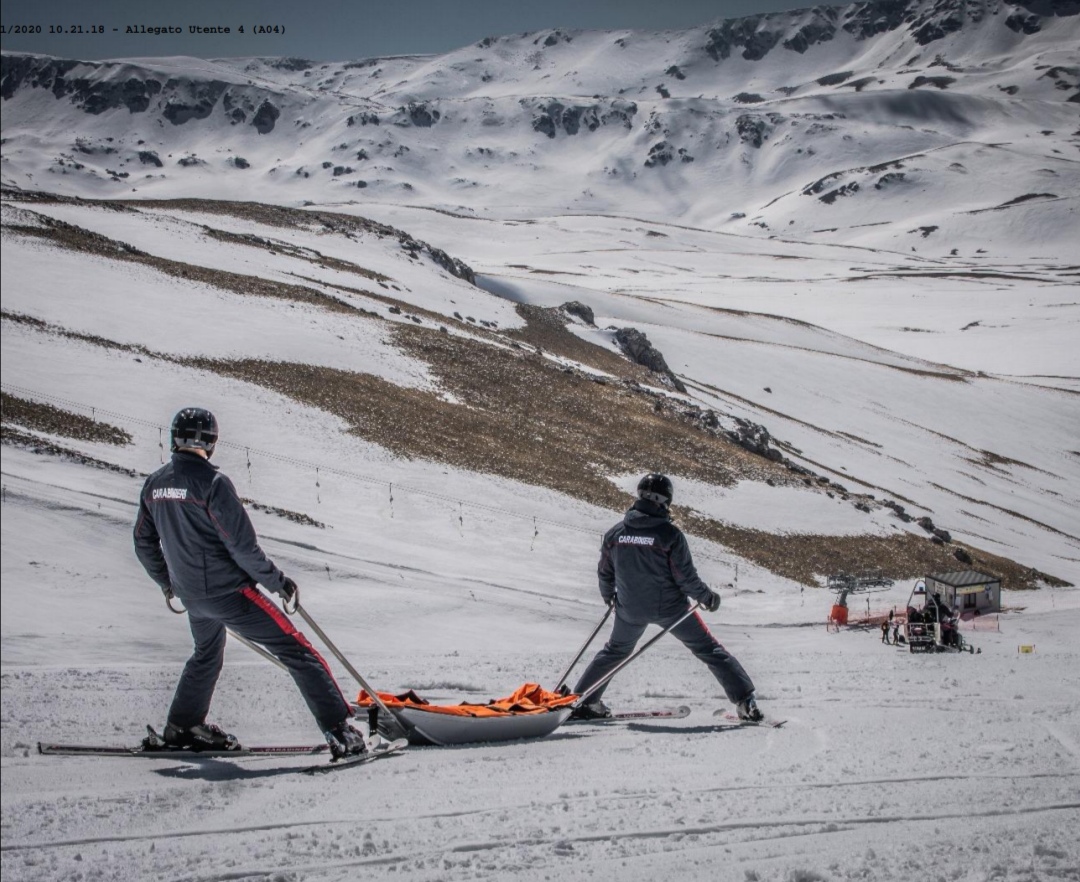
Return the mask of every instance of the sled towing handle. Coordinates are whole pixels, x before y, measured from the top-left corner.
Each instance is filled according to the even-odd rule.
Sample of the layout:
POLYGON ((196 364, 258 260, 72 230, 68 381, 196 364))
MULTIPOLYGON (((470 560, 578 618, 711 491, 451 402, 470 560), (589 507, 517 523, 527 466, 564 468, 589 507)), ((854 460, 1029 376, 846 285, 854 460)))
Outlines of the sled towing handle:
POLYGON ((614 603, 610 603, 600 622, 599 622, 561 676, 553 690, 554 692, 558 692, 565 682, 571 671, 577 663, 612 613, 615 607, 614 603))
POLYGON ((226 628, 229 635, 268 661, 274 664, 288 673, 288 668, 273 655, 257 644, 249 640, 231 629, 226 628))
MULTIPOLYGON (((298 613, 335 657, 341 663, 387 718, 395 723, 400 731, 406 735, 415 728, 397 717, 362 676, 300 604, 298 594, 294 596, 294 602, 291 606, 287 601, 284 606, 287 613, 298 613)), ((399 737, 395 732, 393 737, 399 737)))
POLYGON ((695 613, 701 608, 701 602, 695 602, 680 618, 654 636, 627 658, 620 663, 606 675, 583 692, 573 706, 579 707, 586 703, 589 697, 597 691, 609 681, 621 670, 633 661, 669 632, 695 613))

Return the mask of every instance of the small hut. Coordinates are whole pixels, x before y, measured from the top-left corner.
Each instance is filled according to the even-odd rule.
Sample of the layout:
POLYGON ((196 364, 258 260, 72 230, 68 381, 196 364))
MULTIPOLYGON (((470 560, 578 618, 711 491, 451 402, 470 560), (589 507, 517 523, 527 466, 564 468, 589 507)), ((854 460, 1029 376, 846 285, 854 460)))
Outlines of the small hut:
POLYGON ((927 597, 940 594, 941 600, 958 613, 970 613, 979 614, 1001 611, 1001 579, 972 570, 932 574, 925 578, 927 597))

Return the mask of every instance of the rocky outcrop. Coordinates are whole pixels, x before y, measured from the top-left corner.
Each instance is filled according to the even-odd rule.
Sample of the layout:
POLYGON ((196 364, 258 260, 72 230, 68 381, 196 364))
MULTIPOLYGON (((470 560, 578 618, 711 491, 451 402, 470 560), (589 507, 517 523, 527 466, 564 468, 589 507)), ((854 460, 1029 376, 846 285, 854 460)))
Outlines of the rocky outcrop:
POLYGON ((426 102, 414 102, 401 109, 398 118, 394 123, 398 125, 410 125, 415 127, 426 128, 433 126, 441 117, 441 112, 426 102))
POLYGON ((759 149, 767 135, 768 126, 764 118, 749 114, 743 114, 736 118, 736 129, 742 142, 759 149))
POLYGON ((267 66, 275 69, 294 72, 306 71, 314 67, 316 63, 306 59, 294 57, 271 58, 265 61, 267 66))
MULTIPOLYGON (((434 247, 401 231, 396 231, 403 250, 414 259, 418 259, 424 253, 435 263, 452 275, 475 286, 475 271, 468 265, 459 259, 452 257, 442 250, 434 247)), ((394 228, 384 228, 390 230, 394 228)))
POLYGON ((375 112, 363 112, 352 115, 347 118, 347 126, 359 125, 363 126, 370 125, 380 125, 380 118, 375 112))
MULTIPOLYGON (((436 124, 442 117, 442 113, 430 102, 412 102, 399 108, 387 118, 389 123, 401 127, 429 128, 436 124)), ((361 125, 377 125, 381 123, 377 114, 370 112, 365 112, 349 116, 347 122, 348 126, 361 125)))
POLYGON ((827 86, 839 85, 852 77, 854 72, 849 70, 830 74, 817 78, 815 81, 818 85, 827 86))
POLYGON ((268 100, 264 100, 259 107, 252 121, 252 124, 260 134, 266 134, 273 130, 276 122, 280 115, 280 110, 268 100))
POLYGON ((833 8, 820 9, 821 16, 801 27, 790 37, 783 42, 783 48, 803 54, 813 45, 833 40, 837 30, 836 20, 840 10, 833 8))
POLYGON ((678 391, 685 394, 687 390, 683 384, 669 368, 662 354, 650 342, 645 334, 634 328, 620 328, 615 332, 614 339, 624 354, 634 362, 663 377, 678 391))
MULTIPOLYGON (((918 45, 926 45, 962 30, 967 23, 977 24, 989 15, 996 15, 1001 5, 999 0, 935 0, 931 2, 913 2, 909 0, 869 0, 844 7, 822 6, 788 12, 762 14, 724 21, 706 32, 703 50, 718 63, 738 53, 744 59, 754 61, 762 59, 777 47, 801 54, 815 45, 832 40, 841 29, 861 42, 898 29, 906 30, 918 45)), ((1080 0, 1005 0, 1006 4, 1020 8, 1010 14, 1003 22, 1014 31, 1029 34, 1040 31, 1043 17, 1080 14, 1080 0)))
POLYGON ((586 105, 570 105, 554 99, 545 100, 521 99, 520 106, 533 112, 532 128, 552 139, 561 131, 568 135, 577 135, 583 128, 591 132, 607 125, 618 125, 630 130, 637 108, 636 103, 617 99, 604 103, 597 103, 586 105))
POLYGON ((172 125, 182 125, 193 119, 200 120, 209 117, 227 85, 219 81, 195 82, 185 79, 170 79, 165 86, 166 92, 171 95, 162 110, 162 114, 172 125))
POLYGON ((731 440, 750 452, 775 462, 783 461, 783 454, 775 448, 771 447, 771 436, 767 429, 763 426, 741 418, 736 418, 737 428, 728 434, 731 440))
POLYGON ((956 78, 947 76, 925 76, 919 75, 908 86, 909 90, 918 88, 928 85, 943 90, 948 88, 948 86, 956 82, 956 78))
POLYGON ((586 305, 577 301, 573 301, 562 304, 560 308, 563 312, 580 319, 590 326, 595 326, 595 318, 593 310, 586 305))
POLYGON ((909 3, 904 0, 871 0, 871 2, 857 4, 849 9, 844 16, 843 30, 860 40, 864 40, 885 32, 894 30, 903 25, 908 18, 909 3))
POLYGON ((882 190, 887 187, 902 183, 906 180, 906 175, 902 172, 889 172, 879 178, 879 179, 874 185, 875 189, 882 190))
POLYGON ((674 149, 670 143, 666 141, 661 141, 651 147, 644 163, 645 167, 654 167, 667 165, 674 157, 674 149))
POLYGON ((706 33, 707 42, 704 48, 707 54, 717 61, 726 60, 736 49, 742 49, 741 56, 748 60, 759 60, 769 53, 783 37, 784 32, 780 16, 752 16, 739 19, 727 20, 706 33))
POLYGON ((260 96, 265 90, 214 80, 202 80, 191 77, 172 77, 164 80, 129 63, 76 61, 37 56, 4 54, 0 59, 0 99, 9 100, 21 89, 42 89, 91 115, 124 109, 131 113, 158 112, 172 124, 178 126, 210 117, 219 107, 234 124, 244 123, 253 115, 252 123, 259 132, 265 134, 273 129, 281 111, 269 99, 260 96))
POLYGON ((860 190, 860 185, 856 182, 849 182, 818 197, 821 202, 825 204, 832 204, 839 198, 852 195, 860 190))
POLYGON ((892 500, 885 500, 883 503, 884 506, 890 508, 902 522, 908 523, 913 520, 912 516, 907 513, 904 506, 892 500))
POLYGON ((98 64, 31 56, 3 55, 0 59, 0 97, 7 101, 22 87, 49 90, 57 100, 66 98, 86 112, 96 116, 108 110, 124 107, 132 113, 145 112, 149 107, 152 99, 162 91, 162 84, 155 78, 91 78, 87 75, 72 75, 77 69, 88 74, 99 68, 121 70, 121 64, 98 64))

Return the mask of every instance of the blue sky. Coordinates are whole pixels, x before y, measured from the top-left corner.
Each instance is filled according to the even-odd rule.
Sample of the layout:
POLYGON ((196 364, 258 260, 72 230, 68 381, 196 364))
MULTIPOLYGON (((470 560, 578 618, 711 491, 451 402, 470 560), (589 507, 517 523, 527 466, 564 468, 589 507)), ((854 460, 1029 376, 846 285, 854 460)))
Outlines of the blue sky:
POLYGON ((681 29, 720 19, 809 6, 806 0, 555 0, 442 0, 400 0, 393 2, 306 0, 279 3, 272 0, 183 0, 171 4, 155 0, 115 0, 90 4, 82 0, 3 0, 1 48, 84 59, 181 55, 211 58, 235 56, 294 56, 317 60, 354 60, 378 55, 442 53, 477 41, 486 36, 554 28, 583 29, 681 29), (230 27, 230 34, 190 33, 192 27, 230 27), (182 33, 143 33, 142 28, 179 28, 182 33), (260 34, 252 32, 260 25, 279 29, 260 34), (30 33, 10 32, 20 26, 41 30, 30 33))

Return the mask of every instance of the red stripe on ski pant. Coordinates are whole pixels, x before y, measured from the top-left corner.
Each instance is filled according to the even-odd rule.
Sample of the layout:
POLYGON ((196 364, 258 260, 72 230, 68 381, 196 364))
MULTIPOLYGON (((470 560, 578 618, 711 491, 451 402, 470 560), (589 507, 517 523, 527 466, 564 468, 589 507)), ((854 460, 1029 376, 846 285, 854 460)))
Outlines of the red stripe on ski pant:
POLYGON ((318 660, 337 689, 343 703, 347 709, 346 716, 353 716, 352 707, 338 686, 328 663, 303 633, 297 630, 292 623, 270 599, 254 586, 249 586, 241 590, 242 594, 270 616, 286 635, 291 636, 318 660))

